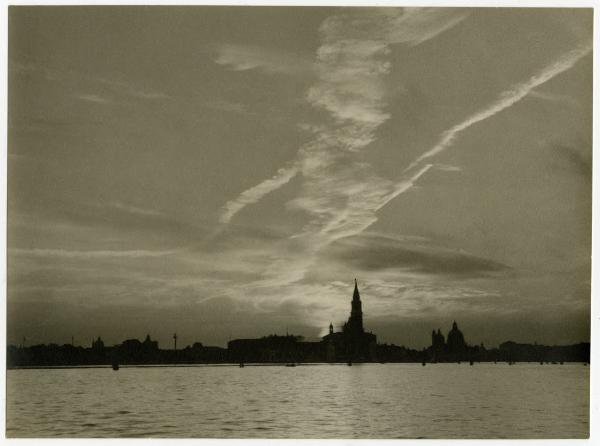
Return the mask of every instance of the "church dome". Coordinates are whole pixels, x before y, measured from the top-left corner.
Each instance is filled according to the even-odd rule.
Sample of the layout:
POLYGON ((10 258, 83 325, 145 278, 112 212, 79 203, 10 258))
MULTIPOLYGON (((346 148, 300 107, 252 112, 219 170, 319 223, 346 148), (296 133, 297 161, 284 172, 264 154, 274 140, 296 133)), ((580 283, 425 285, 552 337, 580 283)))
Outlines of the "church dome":
POLYGON ((456 321, 454 321, 452 328, 449 332, 447 336, 447 344, 450 351, 459 351, 464 349, 466 345, 463 334, 458 328, 456 321))

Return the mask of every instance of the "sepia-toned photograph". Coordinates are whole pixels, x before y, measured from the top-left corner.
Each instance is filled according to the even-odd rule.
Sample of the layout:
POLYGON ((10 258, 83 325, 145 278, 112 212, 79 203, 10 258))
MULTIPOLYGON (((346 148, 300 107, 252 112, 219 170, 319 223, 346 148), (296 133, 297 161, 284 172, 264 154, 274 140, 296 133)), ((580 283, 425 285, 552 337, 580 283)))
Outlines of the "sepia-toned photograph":
POLYGON ((587 439, 590 435, 593 95, 593 8, 276 6, 7 5, 7 133, 5 438, 379 439, 587 439))

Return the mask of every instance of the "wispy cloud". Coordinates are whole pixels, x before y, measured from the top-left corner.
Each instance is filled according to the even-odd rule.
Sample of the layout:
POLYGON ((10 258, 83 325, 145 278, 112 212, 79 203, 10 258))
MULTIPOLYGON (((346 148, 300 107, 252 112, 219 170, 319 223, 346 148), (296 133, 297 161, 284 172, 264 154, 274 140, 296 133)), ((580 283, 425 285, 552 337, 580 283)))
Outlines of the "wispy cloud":
POLYGON ((406 170, 412 169, 422 161, 426 159, 434 156, 445 150, 453 144, 458 134, 475 124, 487 119, 508 108, 520 101, 533 91, 534 89, 573 67, 578 61, 590 53, 592 49, 592 43, 587 43, 562 55, 555 61, 541 70, 526 81, 515 85, 509 89, 501 92, 496 100, 483 109, 478 111, 463 121, 447 130, 442 135, 441 139, 437 142, 435 146, 428 150, 411 163, 406 170))
POLYGON ((117 209, 131 213, 143 216, 159 216, 164 214, 158 210, 152 209, 142 208, 126 204, 119 202, 114 202, 109 205, 117 209))
POLYGON ((261 47, 237 44, 219 44, 214 46, 215 55, 214 60, 217 64, 225 66, 234 71, 244 71, 258 69, 271 74, 304 74, 308 73, 312 70, 312 66, 310 62, 296 55, 261 47))
POLYGON ((107 104, 111 102, 113 102, 104 97, 94 94, 82 94, 77 96, 77 98, 82 100, 84 101, 91 102, 99 104, 107 104))
MULTIPOLYGON (((143 88, 138 85, 134 82, 125 81, 104 76, 94 75, 75 70, 50 68, 34 62, 24 63, 17 61, 9 61, 9 69, 15 73, 23 75, 30 74, 35 74, 49 81, 60 82, 66 81, 71 82, 70 88, 73 88, 74 83, 84 81, 93 86, 95 90, 109 89, 113 94, 133 98, 144 100, 158 100, 170 98, 167 94, 159 91, 143 88)), ((111 102, 99 93, 90 93, 86 92, 77 95, 80 99, 98 103, 106 103, 111 102)))
POLYGON ((378 8, 367 11, 358 10, 332 16, 325 21, 321 28, 325 36, 325 40, 334 41, 348 39, 349 29, 355 39, 364 41, 371 40, 384 41, 390 44, 398 44, 402 43, 415 46, 433 38, 445 31, 455 26, 469 16, 469 11, 457 8, 427 8, 409 7, 407 8, 378 8))
POLYGON ((413 187, 416 181, 433 167, 433 164, 428 164, 424 166, 411 177, 405 180, 398 181, 395 185, 394 190, 389 194, 382 200, 377 208, 377 210, 381 209, 384 206, 390 201, 408 190, 413 187))
POLYGON ((142 88, 134 83, 117 80, 104 77, 99 77, 85 76, 89 79, 104 85, 110 88, 114 91, 135 98, 147 100, 155 100, 166 99, 170 96, 162 92, 142 88))
POLYGON ((209 109, 221 111, 228 112, 243 114, 249 114, 247 107, 242 103, 223 100, 216 100, 211 102, 203 102, 203 106, 209 109))
POLYGON ((150 257, 158 257, 176 254, 178 250, 94 250, 87 251, 81 250, 49 249, 36 248, 32 249, 13 248, 9 248, 8 253, 16 255, 42 257, 52 257, 75 258, 81 259, 92 258, 100 258, 123 257, 133 258, 150 257))
POLYGON ((451 165, 441 164, 438 163, 434 165, 435 169, 442 171, 451 172, 460 172, 462 169, 460 167, 451 165))
POLYGON ((573 97, 565 94, 558 94, 545 91, 542 91, 538 89, 533 89, 528 96, 545 101, 557 103, 562 103, 568 105, 572 107, 577 107, 578 103, 573 97))
POLYGON ((272 178, 268 179, 257 185, 243 192, 241 195, 225 204, 219 220, 223 223, 227 223, 242 209, 246 206, 257 202, 266 195, 287 183, 297 174, 297 168, 294 167, 280 168, 277 173, 272 178))

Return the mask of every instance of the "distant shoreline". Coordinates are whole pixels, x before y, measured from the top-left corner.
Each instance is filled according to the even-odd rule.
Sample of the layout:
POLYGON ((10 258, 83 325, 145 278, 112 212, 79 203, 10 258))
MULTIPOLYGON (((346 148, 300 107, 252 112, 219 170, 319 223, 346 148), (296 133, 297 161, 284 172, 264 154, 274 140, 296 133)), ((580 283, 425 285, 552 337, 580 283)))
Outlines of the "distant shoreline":
MULTIPOLYGON (((239 367, 240 363, 197 363, 193 364, 187 363, 177 363, 175 364, 120 364, 119 369, 130 368, 169 368, 194 367, 198 368, 205 367, 239 367)), ((36 366, 7 366, 7 370, 70 369, 111 369, 112 365, 101 364, 96 365, 78 365, 36 366)), ((405 362, 357 362, 352 364, 356 366, 365 365, 415 364, 413 365, 423 365, 419 362, 407 361, 405 362)), ((243 363, 244 367, 284 367, 289 365, 286 363, 278 363, 270 362, 268 363, 243 363)), ((311 363, 294 363, 294 366, 318 366, 329 365, 334 366, 338 365, 347 366, 347 364, 342 362, 315 362, 311 363)), ((444 364, 469 365, 469 361, 461 361, 460 363, 454 362, 439 362, 435 363, 429 362, 424 363, 427 365, 442 365, 444 364)), ((546 362, 542 365, 588 364, 587 362, 581 361, 563 361, 563 364, 546 362)), ((480 361, 473 364, 510 364, 506 361, 480 361)), ((513 364, 528 364, 538 364, 538 361, 514 361, 513 364)))

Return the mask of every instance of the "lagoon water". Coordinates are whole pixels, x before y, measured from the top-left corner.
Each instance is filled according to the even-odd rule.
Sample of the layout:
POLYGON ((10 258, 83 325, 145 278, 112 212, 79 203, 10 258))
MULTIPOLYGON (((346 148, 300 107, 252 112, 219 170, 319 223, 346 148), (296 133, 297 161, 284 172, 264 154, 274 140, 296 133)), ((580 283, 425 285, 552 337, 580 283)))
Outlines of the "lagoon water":
POLYGON ((589 368, 582 364, 544 365, 529 363, 506 364, 478 363, 471 366, 464 364, 409 364, 303 365, 292 368, 279 366, 221 366, 122 368, 117 372, 109 368, 35 369, 7 370, 7 437, 142 437, 273 438, 586 438, 589 430, 589 368))

